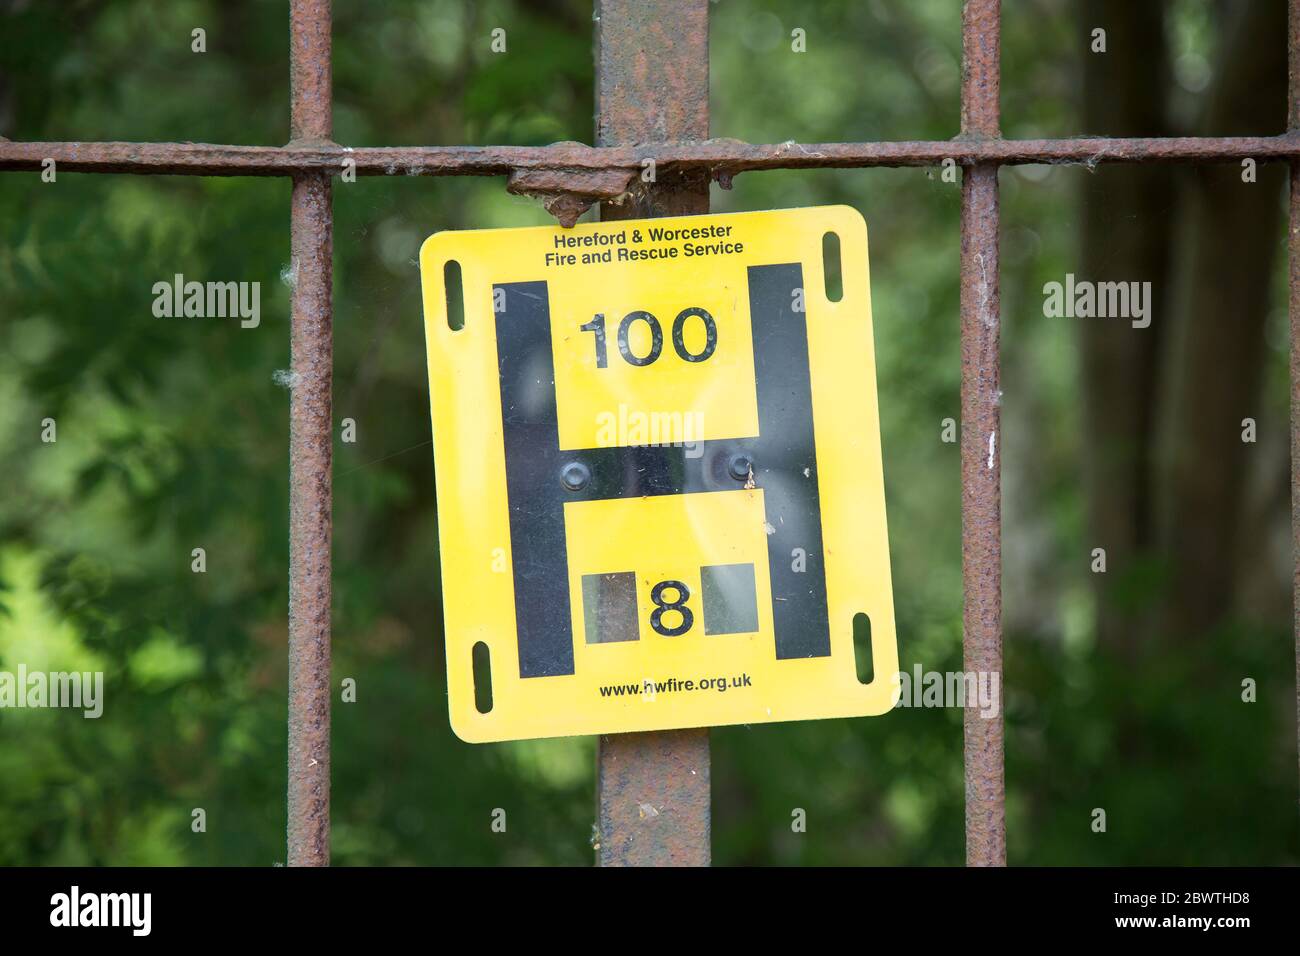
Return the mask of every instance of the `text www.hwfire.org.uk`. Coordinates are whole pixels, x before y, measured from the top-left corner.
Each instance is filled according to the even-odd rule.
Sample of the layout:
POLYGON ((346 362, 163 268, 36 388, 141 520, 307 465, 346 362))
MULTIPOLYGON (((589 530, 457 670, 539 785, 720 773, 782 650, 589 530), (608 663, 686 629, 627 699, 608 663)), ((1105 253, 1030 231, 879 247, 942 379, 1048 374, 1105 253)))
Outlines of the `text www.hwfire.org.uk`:
POLYGON ((752 678, 746 673, 731 677, 710 677, 697 680, 672 678, 662 681, 656 681, 645 679, 637 683, 603 685, 598 688, 601 697, 643 696, 651 700, 659 693, 669 693, 687 691, 709 691, 724 692, 731 688, 745 688, 752 687, 752 678))

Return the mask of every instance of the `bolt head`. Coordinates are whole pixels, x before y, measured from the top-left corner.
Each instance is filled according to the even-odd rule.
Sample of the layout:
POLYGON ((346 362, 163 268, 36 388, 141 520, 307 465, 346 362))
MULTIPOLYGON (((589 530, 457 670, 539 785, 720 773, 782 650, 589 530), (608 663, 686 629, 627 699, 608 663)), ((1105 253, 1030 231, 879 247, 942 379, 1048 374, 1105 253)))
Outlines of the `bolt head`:
POLYGON ((739 481, 747 481, 750 475, 753 466, 752 461, 747 454, 735 454, 730 459, 728 465, 729 474, 735 479, 739 481))
POLYGON ((591 478, 591 472, 587 465, 580 462, 570 462, 561 469, 561 480, 566 489, 573 491, 578 491, 586 487, 591 478))

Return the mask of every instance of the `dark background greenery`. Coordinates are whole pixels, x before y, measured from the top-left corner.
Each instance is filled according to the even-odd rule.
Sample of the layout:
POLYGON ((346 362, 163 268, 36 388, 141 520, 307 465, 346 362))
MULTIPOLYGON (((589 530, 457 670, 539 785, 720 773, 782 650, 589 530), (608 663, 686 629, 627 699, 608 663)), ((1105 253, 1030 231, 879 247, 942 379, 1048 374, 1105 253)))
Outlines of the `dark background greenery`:
MULTIPOLYGON (((1016 864, 1294 863, 1300 860, 1290 591, 1284 226, 1280 174, 1244 185, 1235 171, 1028 167, 1003 170, 1004 556, 1009 859, 1016 864), (1042 316, 1042 285, 1065 276, 1156 280, 1157 320, 1149 331, 1042 316), (1136 386, 1184 378, 1232 427, 1152 393, 1118 404, 1136 386), (1222 527, 1198 573, 1178 529, 1222 527), (1236 280, 1261 291, 1257 302, 1215 296, 1236 280), (1109 548, 1105 579, 1088 571, 1093 547, 1109 548), (1257 419, 1260 441, 1243 445, 1238 420, 1257 419), (1258 703, 1241 702, 1242 679, 1258 681, 1258 703), (1106 834, 1090 829, 1096 807, 1108 813, 1106 834)), ((0 712, 0 864, 270 864, 284 860, 288 393, 274 380, 288 356, 288 182, 253 179, 2 174, 0 196, 0 668, 105 670, 107 705, 98 722, 62 711, 0 712), (262 324, 154 318, 151 286, 174 275, 262 283, 262 324), (190 573, 190 550, 206 548, 207 574, 190 573), (43 418, 57 419, 58 443, 39 441, 43 418), (207 810, 207 833, 190 832, 192 808, 207 810)), ((434 491, 416 249, 436 229, 548 223, 535 202, 505 194, 502 181, 391 177, 335 185, 335 417, 357 420, 357 443, 335 443, 334 679, 356 678, 358 702, 334 705, 333 856, 337 864, 588 863, 593 819, 593 740, 569 739, 470 747, 450 734, 446 712, 434 491), (495 807, 508 810, 508 833, 489 830, 495 807)), ((958 417, 957 275, 959 190, 932 169, 749 173, 713 197, 718 211, 843 202, 861 209, 871 227, 873 296, 898 633, 903 667, 960 668, 961 600, 958 446, 941 441, 942 420, 958 417)), ((275 145, 288 137, 286 2, 5 0, 0 3, 0 134, 16 140, 169 140, 275 145), (190 52, 193 28, 207 29, 208 53, 190 52)), ((573 0, 334 0, 335 140, 347 145, 589 142, 592 128, 592 4, 573 0), (488 34, 506 27, 509 53, 491 54, 488 34)), ((1284 122, 1283 31, 1242 52, 1238 20, 1274 24, 1282 0, 1008 0, 1004 5, 1004 134, 1277 133, 1284 122), (1087 52, 1096 25, 1112 38, 1103 58, 1087 52)), ((713 733, 715 858, 718 863, 953 864, 963 860, 960 712, 902 709, 882 718, 719 729, 713 733), (794 807, 807 810, 807 834, 790 832, 794 807)), ((957 0, 723 0, 711 5, 712 134, 757 142, 943 139, 957 134, 961 25, 957 0), (790 52, 793 27, 807 30, 807 53, 790 52)))

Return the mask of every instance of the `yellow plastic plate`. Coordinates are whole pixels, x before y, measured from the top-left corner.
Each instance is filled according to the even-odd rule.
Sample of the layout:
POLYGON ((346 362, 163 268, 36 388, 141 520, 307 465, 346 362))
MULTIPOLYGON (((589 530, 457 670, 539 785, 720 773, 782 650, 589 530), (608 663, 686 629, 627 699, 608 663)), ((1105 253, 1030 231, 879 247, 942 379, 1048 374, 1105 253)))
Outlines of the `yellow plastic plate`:
POLYGON ((469 742, 882 714, 895 704, 897 660, 878 420, 865 222, 851 207, 828 207, 555 227, 440 232, 423 243, 421 265, 435 458, 451 724, 469 742), (827 232, 838 237, 843 295, 831 302, 827 293, 822 245, 827 232), (869 617, 871 683, 860 681, 853 637, 855 614, 869 617), (447 277, 459 270, 464 327, 449 322, 447 277))

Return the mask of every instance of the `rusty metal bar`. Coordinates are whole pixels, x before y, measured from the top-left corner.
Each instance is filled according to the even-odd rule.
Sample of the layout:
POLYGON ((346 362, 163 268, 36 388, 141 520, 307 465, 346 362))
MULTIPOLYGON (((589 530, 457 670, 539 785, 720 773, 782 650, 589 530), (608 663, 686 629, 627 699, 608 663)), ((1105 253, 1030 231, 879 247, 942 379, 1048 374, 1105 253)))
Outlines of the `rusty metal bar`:
MULTIPOLYGON (((708 0, 599 0, 597 7, 597 142, 604 146, 672 140, 702 140, 708 137, 708 0)), ((597 862, 603 866, 665 865, 707 866, 711 858, 709 733, 708 729, 601 736, 597 748, 597 862)), ((683 172, 656 168, 649 184, 638 178, 630 201, 602 206, 602 220, 708 212, 710 178, 697 170, 683 172)))
POLYGON ((331 37, 332 23, 331 0, 292 0, 290 7, 291 29, 291 61, 290 84, 291 106, 291 143, 315 142, 328 143, 332 134, 332 50, 331 37))
POLYGON ((300 140, 282 147, 171 143, 85 142, 0 142, 0 170, 40 171, 43 159, 53 158, 61 171, 81 172, 234 176, 276 176, 308 171, 341 172, 343 159, 353 159, 358 175, 494 176, 520 171, 548 172, 577 179, 592 173, 640 173, 642 160, 651 157, 661 169, 708 172, 715 180, 745 172, 775 169, 918 167, 936 165, 949 158, 964 166, 980 163, 1029 164, 1193 163, 1234 161, 1249 157, 1261 162, 1290 160, 1300 155, 1300 129, 1282 135, 1258 137, 1090 138, 1036 140, 964 139, 926 141, 800 144, 749 144, 733 139, 595 146, 565 142, 543 147, 493 146, 377 147, 354 148, 300 140))
MULTIPOLYGON (((291 275, 290 530, 288 742, 288 865, 293 866, 325 866, 330 858, 330 752, 332 475, 332 183, 329 171, 303 171, 294 176, 291 205, 291 275)), ((331 134, 331 0, 293 0, 291 7, 291 128, 294 141, 327 141, 331 134)))
MULTIPOLYGON (((967 672, 996 673, 1002 687, 1000 468, 1000 394, 999 207, 998 165, 980 162, 964 171, 962 192, 960 293, 961 331, 961 432, 963 615, 963 667, 967 672)), ((964 711, 964 750, 967 865, 1001 866, 1006 864, 1004 746, 1002 712, 986 718, 972 700, 964 711)), ((1000 134, 1000 0, 967 0, 963 8, 962 137, 995 140, 1000 134)))
MULTIPOLYGON (((1293 160, 1290 169, 1289 244, 1289 280, 1291 421, 1291 514, 1293 545, 1293 624, 1296 647, 1296 709, 1298 757, 1300 757, 1300 160, 1293 160)), ((1300 132, 1300 0, 1290 0, 1288 37, 1289 51, 1289 83, 1288 130, 1292 133, 1300 132)))
POLYGON ((961 137, 1000 139, 1000 0, 965 0, 962 13, 963 54, 961 96, 961 137))

